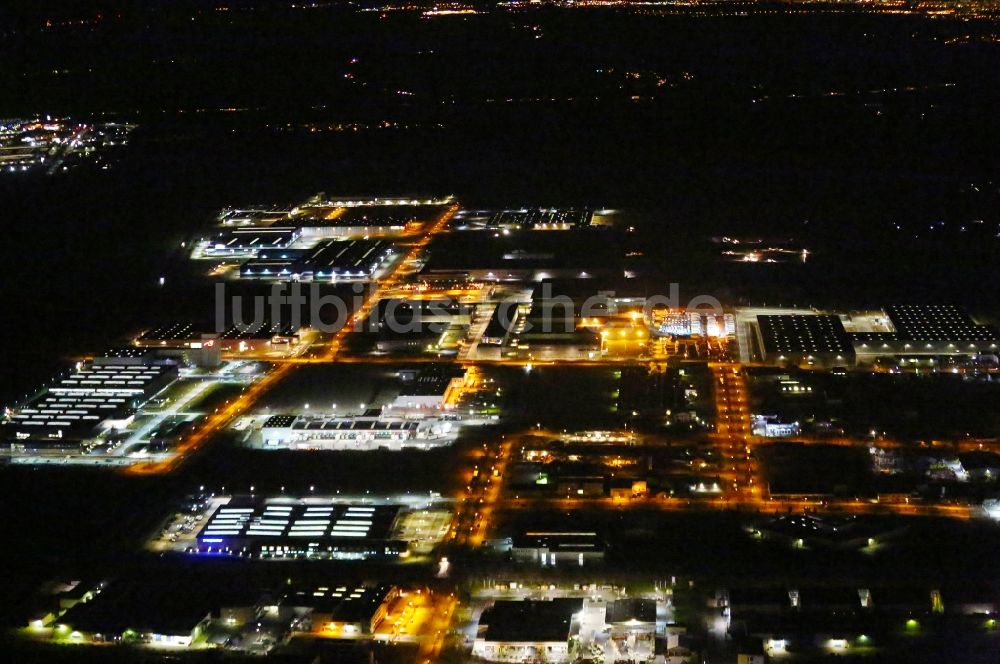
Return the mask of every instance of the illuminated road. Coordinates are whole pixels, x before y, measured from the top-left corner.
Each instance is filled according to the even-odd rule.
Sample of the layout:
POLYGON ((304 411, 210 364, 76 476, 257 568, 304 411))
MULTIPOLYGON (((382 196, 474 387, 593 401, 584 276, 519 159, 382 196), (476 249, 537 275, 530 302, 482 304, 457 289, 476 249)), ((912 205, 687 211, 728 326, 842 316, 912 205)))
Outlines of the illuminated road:
POLYGON ((455 544, 478 547, 486 540, 493 515, 501 496, 501 490, 514 441, 506 439, 484 444, 481 455, 477 455, 475 465, 468 471, 467 483, 458 499, 460 504, 454 523, 452 537, 455 544))
POLYGON ((226 406, 209 416, 201 427, 179 443, 175 455, 163 461, 133 465, 125 469, 125 473, 143 475, 168 473, 174 469, 214 434, 226 426, 231 420, 244 411, 277 382, 293 369, 294 365, 287 364, 276 366, 259 380, 253 383, 242 391, 241 395, 226 406))
POLYGON ((772 514, 798 513, 874 515, 890 515, 968 519, 973 518, 974 508, 964 505, 928 504, 911 502, 822 499, 762 499, 754 501, 719 498, 689 499, 679 498, 621 501, 615 501, 609 497, 597 498, 515 498, 507 497, 502 503, 504 510, 533 511, 544 509, 558 509, 657 510, 667 512, 741 511, 749 513, 772 514))
POLYGON ((720 460, 721 476, 725 482, 723 489, 725 494, 741 494, 750 500, 759 496, 759 484, 755 477, 755 469, 751 456, 751 425, 748 401, 748 392, 744 372, 739 365, 728 363, 712 363, 708 365, 712 372, 717 419, 716 432, 712 437, 720 460))
POLYGON ((413 264, 433 237, 444 230, 451 219, 460 207, 455 203, 447 209, 411 246, 406 255, 398 262, 392 270, 376 282, 375 286, 370 290, 359 308, 345 325, 333 335, 327 346, 327 352, 324 359, 327 363, 335 360, 348 334, 352 332, 356 324, 367 319, 375 305, 382 298, 382 294, 397 286, 403 271, 413 264))
POLYGON ((450 628, 455 609, 458 603, 453 593, 448 595, 436 597, 433 603, 433 614, 428 623, 426 634, 421 642, 416 661, 422 664, 430 664, 440 655, 450 628))
MULTIPOLYGON (((757 514, 811 513, 824 514, 883 515, 969 519, 976 515, 976 508, 964 504, 928 503, 911 500, 908 496, 892 495, 863 499, 773 497, 766 495, 763 486, 756 478, 757 469, 752 453, 754 442, 750 429, 745 376, 739 364, 722 363, 711 366, 717 386, 716 393, 719 420, 714 440, 723 460, 723 494, 714 496, 708 495, 683 498, 662 496, 647 499, 615 500, 611 498, 545 497, 524 498, 501 492, 501 487, 469 479, 463 504, 466 514, 457 523, 455 540, 459 544, 479 545, 486 536, 486 522, 496 509, 527 511, 546 509, 653 510, 668 512, 735 511, 757 514)), ((504 453, 496 458, 499 467, 506 468, 513 442, 508 442, 504 453)), ((542 433, 558 436, 556 432, 530 431, 508 437, 507 441, 517 441, 521 436, 542 433)), ((483 457, 488 464, 498 448, 492 447, 483 457)), ((969 446, 980 450, 981 441, 972 441, 969 446)), ((477 471, 485 467, 480 460, 477 471)), ((853 444, 868 444, 865 440, 853 444)))

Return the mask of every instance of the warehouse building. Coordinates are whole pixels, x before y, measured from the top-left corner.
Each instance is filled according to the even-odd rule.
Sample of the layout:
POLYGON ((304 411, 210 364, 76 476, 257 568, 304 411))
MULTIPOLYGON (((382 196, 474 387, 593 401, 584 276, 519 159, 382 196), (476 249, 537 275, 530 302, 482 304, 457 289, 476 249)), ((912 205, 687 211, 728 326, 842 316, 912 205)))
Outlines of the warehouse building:
POLYGON ((433 205, 396 205, 380 204, 345 206, 339 206, 335 204, 321 203, 323 204, 301 206, 295 210, 293 221, 301 226, 302 236, 306 238, 385 237, 396 237, 419 229, 421 225, 432 220, 442 212, 442 207, 433 205))
POLYGON ((511 554, 514 561, 545 566, 569 565, 580 566, 604 562, 606 545, 596 532, 554 531, 529 531, 513 538, 511 554))
POLYGON ((836 366, 854 364, 855 354, 853 345, 839 317, 831 315, 787 314, 783 315, 760 315, 756 316, 758 340, 763 360, 768 363, 825 366, 836 366))
POLYGON ((479 623, 479 633, 473 645, 473 655, 494 662, 527 662, 531 661, 558 662, 569 662, 569 641, 579 629, 577 616, 583 608, 584 600, 577 598, 559 598, 550 600, 497 601, 482 613, 479 623))
POLYGON ((392 538, 400 507, 396 505, 374 505, 334 503, 327 501, 273 501, 246 496, 233 498, 215 511, 198 534, 195 553, 283 559, 304 558, 358 560, 372 558, 396 558, 407 550, 406 543, 392 538))
POLYGON ((488 661, 501 662, 553 662, 568 661, 583 651, 590 654, 592 660, 616 662, 653 662, 656 655, 656 635, 658 631, 666 636, 664 645, 669 648, 678 646, 678 631, 667 629, 665 618, 658 621, 658 603, 656 599, 636 598, 623 598, 607 601, 603 598, 590 596, 585 598, 560 598, 548 600, 498 600, 484 610, 478 626, 478 635, 473 647, 473 654, 488 661))
POLYGON ((187 648, 202 635, 210 622, 218 599, 212 591, 200 591, 192 586, 183 593, 171 585, 122 581, 112 581, 104 586, 92 599, 75 605, 59 618, 55 631, 56 636, 68 636, 71 642, 145 644, 152 647, 167 648, 187 648))
POLYGON ((301 230, 293 226, 270 226, 268 227, 243 227, 220 231, 209 239, 204 249, 204 255, 212 257, 256 257, 262 249, 280 249, 287 248, 301 236, 301 230))
POLYGON ((141 364, 108 363, 101 361, 82 363, 55 379, 34 396, 8 413, 2 427, 2 438, 11 444, 11 451, 27 451, 51 448, 77 448, 83 442, 93 438, 102 430, 123 428, 129 424, 135 412, 145 403, 177 378, 177 366, 169 363, 141 364))
POLYGON ((300 342, 303 329, 293 326, 291 322, 274 323, 266 319, 262 321, 252 321, 246 325, 231 325, 220 334, 206 332, 204 327, 191 322, 177 322, 167 324, 145 331, 133 340, 133 344, 139 349, 156 349, 160 355, 174 356, 196 366, 214 367, 220 365, 222 353, 236 354, 257 352, 288 351, 300 342))
POLYGON ((398 373, 403 384, 397 397, 384 408, 383 413, 387 415, 406 416, 428 415, 436 411, 444 411, 450 408, 467 385, 470 379, 468 371, 460 367, 435 363, 413 370, 403 370, 398 373))
POLYGON ((332 636, 354 637, 360 635, 371 635, 388 614, 393 602, 400 597, 400 588, 390 585, 366 586, 329 584, 325 585, 314 585, 288 590, 282 597, 281 606, 292 607, 298 613, 307 615, 312 626, 312 631, 332 636))
POLYGON ((1000 333, 994 326, 977 324, 966 311, 956 305, 891 305, 883 310, 891 331, 868 332, 864 331, 851 332, 849 336, 861 360, 871 360, 878 356, 912 356, 916 357, 960 355, 996 354, 1000 340, 1000 333))
POLYGON ((310 249, 269 249, 260 251, 257 256, 240 265, 240 277, 247 279, 287 279, 297 281, 364 281, 372 278, 378 270, 392 255, 392 245, 384 240, 326 240, 320 242, 310 249))
POLYGON ((279 449, 329 451, 371 451, 381 449, 425 448, 438 446, 451 440, 449 436, 454 430, 454 423, 431 417, 419 421, 383 417, 377 414, 372 416, 344 417, 320 415, 275 415, 268 418, 261 427, 259 447, 263 449, 279 449))
POLYGON ((587 208, 522 208, 518 209, 502 210, 494 213, 490 216, 487 226, 491 228, 498 228, 516 230, 524 229, 531 230, 565 230, 585 228, 591 225, 593 212, 587 208))

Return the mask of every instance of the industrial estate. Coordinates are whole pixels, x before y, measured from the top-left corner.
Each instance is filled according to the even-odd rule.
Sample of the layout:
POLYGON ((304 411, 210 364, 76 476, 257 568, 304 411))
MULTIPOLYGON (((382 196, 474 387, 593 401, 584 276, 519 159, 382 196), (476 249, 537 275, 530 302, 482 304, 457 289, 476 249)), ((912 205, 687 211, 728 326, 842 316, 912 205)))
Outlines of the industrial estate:
MULTIPOLYGON (((56 579, 39 590, 37 609, 24 619, 20 637, 63 647, 303 655, 318 647, 394 648, 405 661, 569 662, 702 662, 725 653, 745 662, 796 660, 796 654, 867 656, 946 629, 986 648, 997 646, 1000 588, 930 577, 814 583, 801 576, 745 572, 707 583, 694 566, 654 553, 677 524, 735 522, 743 536, 736 542, 712 542, 681 557, 734 555, 782 560, 886 560, 936 524, 1000 521, 1000 441, 996 427, 999 330, 956 304, 889 302, 857 309, 736 305, 703 295, 683 301, 638 264, 628 212, 585 207, 478 209, 449 196, 317 196, 295 204, 229 207, 183 246, 191 271, 215 284, 214 318, 159 321, 76 363, 5 410, 1 432, 6 462, 142 476, 177 474, 206 455, 250 459, 264 469, 255 479, 231 465, 215 484, 194 484, 161 508, 142 548, 197 575, 169 582, 125 573, 92 579, 56 579), (323 458, 344 469, 344 479, 304 484, 288 465, 323 458), (405 490, 416 474, 429 477, 425 490, 405 490)), ((4 126, 26 146, 5 157, 13 168, 47 166, 91 129, 40 124, 4 126)), ((768 248, 726 237, 721 259, 759 270, 813 259, 805 247, 768 248)))

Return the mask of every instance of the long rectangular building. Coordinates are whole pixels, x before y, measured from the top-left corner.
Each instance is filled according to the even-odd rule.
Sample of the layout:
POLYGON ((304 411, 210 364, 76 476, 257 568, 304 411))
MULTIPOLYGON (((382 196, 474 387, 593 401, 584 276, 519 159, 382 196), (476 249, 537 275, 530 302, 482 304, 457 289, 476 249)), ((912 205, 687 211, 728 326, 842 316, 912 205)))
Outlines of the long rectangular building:
POLYGON ((398 447, 416 438, 420 429, 418 421, 387 421, 374 417, 361 417, 355 418, 314 415, 276 415, 267 419, 260 430, 264 448, 273 449, 318 450, 370 450, 382 447, 398 447))
POLYGON ((579 629, 579 615, 584 605, 584 600, 577 598, 558 598, 550 600, 498 600, 481 614, 479 625, 479 633, 473 645, 473 655, 484 660, 498 662, 524 662, 535 661, 558 662, 568 661, 570 656, 569 641, 579 629))
POLYGON ((568 230, 576 228, 584 228, 590 226, 593 212, 586 208, 524 208, 520 209, 503 210, 493 214, 487 226, 494 228, 545 230, 568 230))
POLYGON ((954 305, 892 305, 884 308, 885 315, 894 331, 864 332, 851 332, 850 338, 860 356, 916 356, 996 354, 1000 339, 1000 333, 995 327, 976 323, 963 308, 954 305))
POLYGON ((785 315, 757 315, 760 346, 764 361, 774 363, 784 363, 824 365, 853 364, 855 357, 854 347, 838 315, 789 314, 785 315))
POLYGON ((297 208, 294 220, 301 227, 303 237, 385 237, 402 235, 435 218, 444 209, 438 205, 400 204, 338 205, 334 203, 321 203, 314 205, 308 205, 297 208))
POLYGON ((215 257, 240 257, 255 256, 263 249, 286 248, 300 237, 301 230, 293 226, 271 226, 267 227, 243 227, 221 231, 209 239, 204 251, 205 255, 215 257))
POLYGON ((171 383, 177 376, 177 367, 172 364, 138 364, 86 362, 52 381, 33 397, 11 411, 2 427, 3 439, 24 449, 47 447, 74 446, 97 435, 101 428, 124 427, 135 411, 150 398, 171 383))
POLYGON ((392 255, 392 245, 386 240, 324 240, 307 250, 269 249, 260 251, 257 255, 240 266, 241 278, 256 279, 335 280, 363 280, 372 278, 378 269, 392 255))
POLYGON ((337 559, 396 558, 407 549, 407 543, 392 539, 400 505, 345 504, 317 500, 305 501, 275 501, 250 497, 235 497, 214 512, 197 536, 198 547, 195 553, 245 555, 276 559, 299 557, 337 559))
POLYGON ((392 603, 400 596, 400 588, 391 585, 357 586, 327 584, 296 587, 285 592, 280 603, 284 606, 306 609, 314 632, 338 633, 348 637, 364 634, 373 634, 381 621, 387 616, 392 603))

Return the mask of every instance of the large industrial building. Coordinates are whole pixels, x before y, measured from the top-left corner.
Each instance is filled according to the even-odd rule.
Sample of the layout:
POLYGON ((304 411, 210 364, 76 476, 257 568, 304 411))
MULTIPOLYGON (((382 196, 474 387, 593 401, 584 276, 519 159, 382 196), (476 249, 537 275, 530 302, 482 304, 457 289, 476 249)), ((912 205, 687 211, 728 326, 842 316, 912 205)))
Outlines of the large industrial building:
POLYGON ((715 337, 731 337, 736 335, 736 324, 735 317, 732 313, 716 314, 707 314, 695 311, 667 312, 657 319, 657 330, 660 335, 682 337, 698 336, 715 337))
POLYGON ((385 414, 404 416, 426 415, 448 411, 454 404, 457 398, 470 379, 469 372, 461 368, 446 364, 434 363, 412 370, 404 369, 399 372, 402 386, 398 395, 384 409, 385 414))
POLYGON ((457 417, 449 414, 457 398, 469 380, 467 372, 448 365, 430 364, 416 370, 405 369, 399 372, 401 384, 398 394, 380 409, 371 409, 357 416, 314 413, 272 415, 263 422, 258 436, 251 436, 252 445, 265 449, 318 450, 335 451, 369 451, 381 449, 399 450, 406 448, 426 449, 451 443, 457 430, 457 417))
POLYGON ((221 361, 221 353, 287 352, 300 342, 302 330, 289 323, 273 323, 269 319, 246 325, 231 325, 219 334, 205 331, 204 327, 188 321, 170 323, 145 331, 133 340, 134 346, 140 349, 156 349, 160 355, 171 355, 197 366, 217 366, 221 361))
POLYGON ((424 448, 436 446, 449 441, 448 434, 453 431, 454 423, 432 418, 417 421, 398 418, 388 418, 378 415, 355 417, 343 417, 319 415, 273 415, 263 423, 260 433, 260 444, 263 449, 281 449, 327 451, 369 451, 381 449, 424 448))
POLYGON ((473 645, 473 655, 490 662, 558 662, 575 661, 572 657, 580 652, 601 653, 600 661, 653 662, 656 655, 656 634, 660 632, 666 636, 667 648, 678 645, 677 631, 666 630, 666 620, 658 617, 658 600, 643 598, 621 598, 610 600, 591 596, 584 598, 569 598, 510 600, 498 600, 484 610, 479 621, 477 636, 473 645))
POLYGON ((578 615, 583 608, 584 600, 577 598, 558 598, 550 600, 500 600, 484 611, 479 622, 479 633, 473 645, 473 654, 488 661, 503 662, 522 662, 531 661, 564 662, 569 660, 569 640, 579 629, 578 615))
POLYGON ((590 225, 593 217, 593 212, 586 208, 523 208, 519 209, 503 210, 492 215, 487 225, 492 228, 522 229, 537 230, 569 230, 575 228, 584 228, 590 225))
POLYGON ((295 608, 297 612, 307 616, 313 632, 334 634, 350 638, 360 635, 371 635, 387 616, 393 602, 400 597, 400 588, 390 585, 367 586, 363 585, 344 585, 330 583, 323 585, 310 585, 289 589, 282 595, 281 606, 295 608))
POLYGON ((214 257, 256 257, 261 250, 270 249, 286 249, 301 236, 301 232, 299 228, 291 226, 280 226, 258 227, 254 226, 223 230, 216 233, 208 241, 202 252, 207 256, 214 257))
POLYGON ((893 305, 885 308, 883 320, 890 331, 851 331, 849 336, 861 360, 882 356, 919 356, 996 354, 1000 338, 1000 333, 994 326, 977 324, 962 308, 954 305, 893 305))
POLYGON ((240 265, 240 277, 248 279, 288 279, 298 281, 356 281, 371 279, 376 272, 392 255, 392 245, 384 240, 323 240, 310 249, 263 249, 254 257, 240 265))
POLYGON ((483 209, 461 210, 455 216, 455 227, 461 230, 481 229, 500 230, 566 231, 586 228, 592 226, 605 226, 610 224, 609 216, 614 212, 609 210, 596 211, 586 207, 522 207, 505 209, 483 209))
POLYGON ((547 283, 535 288, 529 303, 511 300, 501 301, 495 307, 476 345, 476 358, 481 359, 494 359, 511 358, 544 360, 551 359, 565 360, 594 359, 602 354, 602 337, 596 330, 583 326, 576 300, 567 295, 551 296, 551 284, 547 283))
POLYGON ((447 324, 468 325, 471 321, 474 306, 447 298, 417 299, 395 298, 382 298, 377 304, 372 313, 377 325, 397 328, 416 327, 423 324, 442 323, 447 324))
POLYGON ((434 219, 442 210, 436 205, 369 205, 348 207, 327 204, 300 206, 293 218, 301 227, 304 238, 387 237, 399 236, 417 229, 423 224, 434 219))
MULTIPOLYGON (((605 555, 606 545, 600 536, 595 532, 555 531, 529 531, 513 538, 511 552, 513 561, 551 567, 563 565, 582 566, 603 562, 605 555)), ((603 493, 604 481, 600 477, 600 492, 603 493)))
POLYGON ((361 197, 332 200, 320 194, 297 206, 253 206, 245 208, 226 208, 217 216, 217 226, 193 244, 192 259, 223 260, 215 266, 223 274, 236 267, 234 274, 246 279, 299 280, 362 280, 371 278, 382 262, 390 257, 391 245, 384 239, 407 235, 436 220, 451 202, 451 197, 426 199, 361 197))
POLYGON ((291 216, 292 206, 287 206, 271 204, 267 205, 224 208, 218 215, 219 226, 230 227, 263 226, 280 225, 291 216))
POLYGON ((235 497, 218 507, 198 533, 195 553, 252 556, 274 559, 304 558, 341 559, 395 558, 407 550, 407 543, 392 538, 401 508, 397 505, 346 504, 329 501, 273 501, 247 496, 235 497))
POLYGON ((375 350, 380 353, 391 353, 456 352, 458 341, 465 338, 472 314, 472 307, 447 299, 416 300, 393 298, 380 300, 372 312, 368 327, 375 330, 375 350))
POLYGON ((82 442, 92 439, 102 430, 124 428, 142 405, 177 378, 177 366, 171 363, 157 362, 148 357, 130 358, 120 362, 113 358, 104 358, 82 363, 55 379, 27 401, 7 413, 1 428, 4 441, 10 443, 12 451, 25 451, 50 448, 77 448, 82 442))
POLYGON ((844 366, 870 363, 882 358, 898 358, 902 363, 908 360, 933 366, 938 358, 963 356, 969 358, 996 356, 1000 345, 1000 332, 993 326, 976 323, 962 308, 954 305, 892 305, 880 310, 842 314, 799 311, 783 313, 778 310, 770 310, 766 313, 736 314, 741 317, 739 335, 744 361, 755 355, 768 364, 791 364, 825 366, 844 366))
POLYGON ((853 347, 839 317, 835 315, 758 315, 757 319, 760 348, 764 362, 818 365, 853 364, 855 355, 853 347))
POLYGON ((369 638, 387 617, 393 605, 405 596, 405 592, 395 585, 374 585, 344 582, 336 579, 312 583, 283 583, 279 586, 217 582, 203 578, 165 581, 154 576, 147 578, 113 579, 95 584, 74 582, 74 589, 46 598, 50 606, 28 625, 40 633, 52 628, 54 637, 76 644, 121 644, 180 652, 185 649, 213 647, 263 656, 292 632, 338 638, 369 638))

